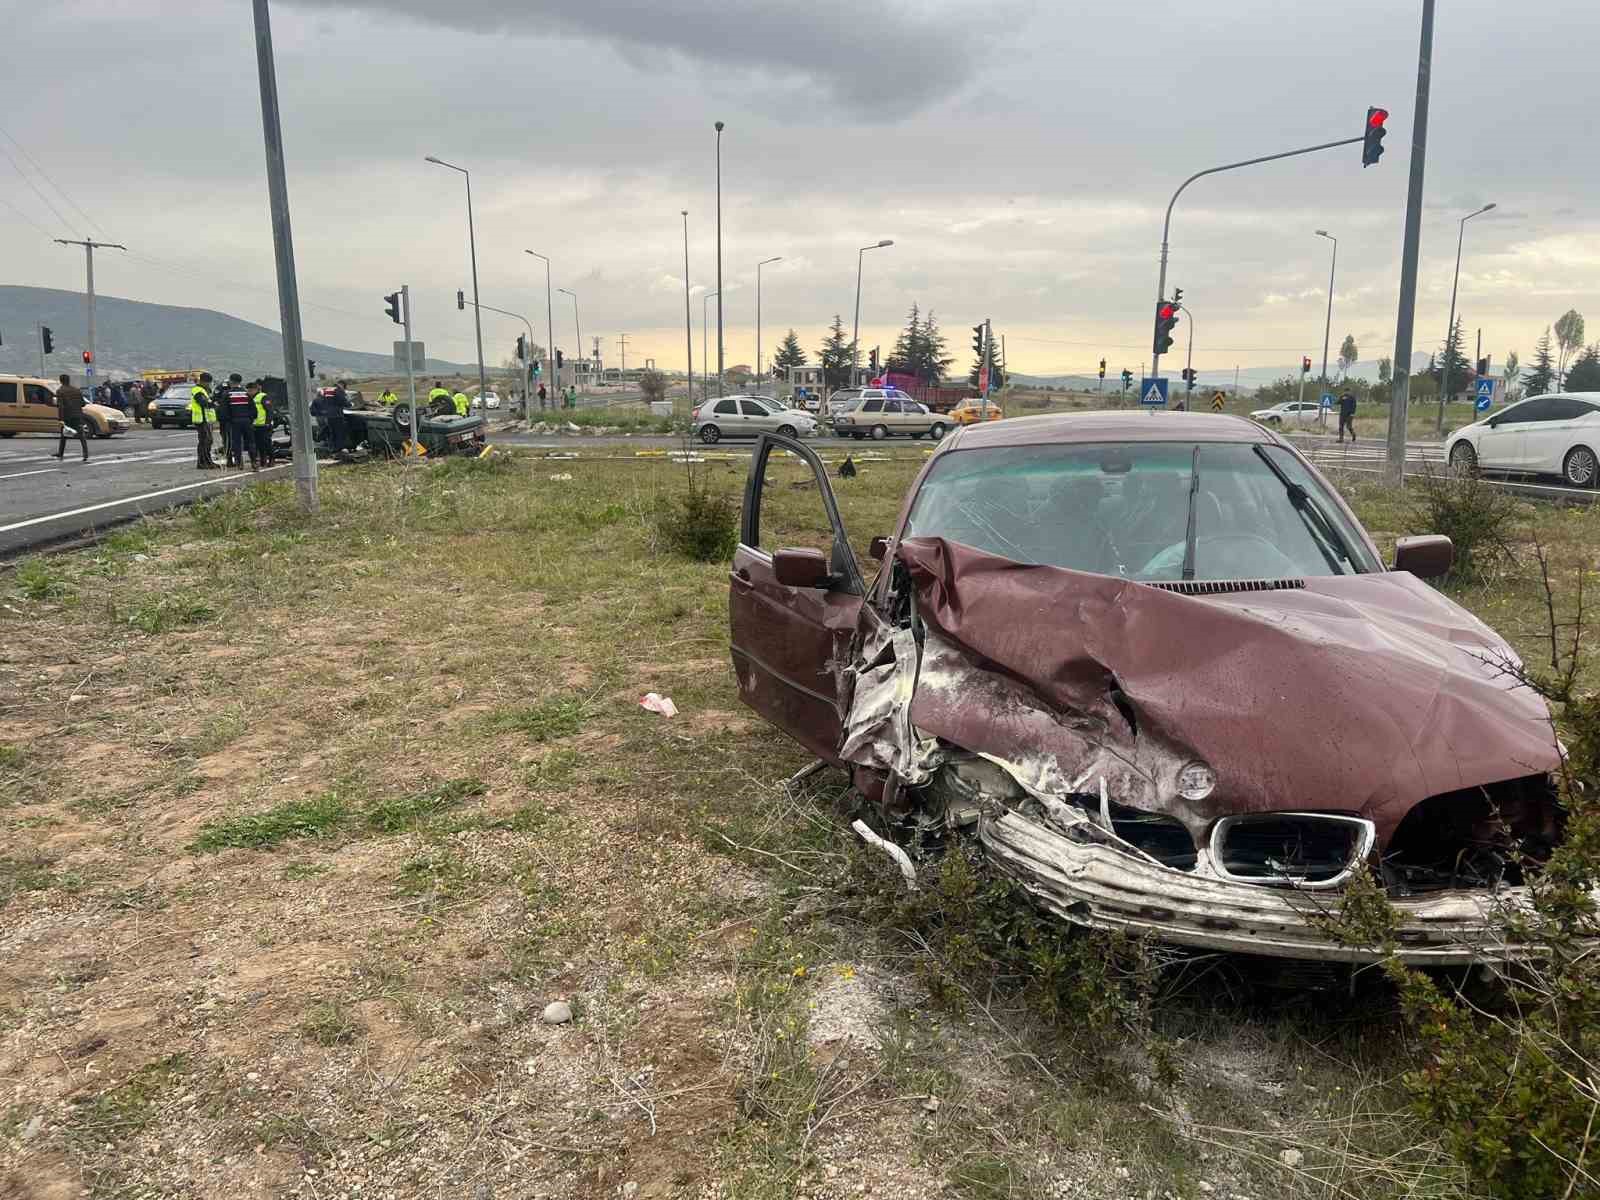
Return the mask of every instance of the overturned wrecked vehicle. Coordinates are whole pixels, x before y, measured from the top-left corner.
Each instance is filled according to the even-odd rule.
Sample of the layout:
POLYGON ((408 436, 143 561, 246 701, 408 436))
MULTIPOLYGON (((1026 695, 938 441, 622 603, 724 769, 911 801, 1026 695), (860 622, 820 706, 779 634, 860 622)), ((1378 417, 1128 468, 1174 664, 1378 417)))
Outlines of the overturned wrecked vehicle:
POLYGON ((743 701, 827 761, 848 770, 892 837, 971 836, 1045 908, 1070 921, 1199 948, 1303 959, 1370 961, 1376 950, 1342 945, 1327 929, 1351 876, 1365 867, 1399 910, 1399 955, 1414 965, 1449 965, 1518 955, 1506 918, 1525 902, 1523 869, 1544 859, 1561 835, 1562 813, 1551 778, 1560 757, 1546 705, 1507 672, 1518 660, 1492 630, 1419 579, 1447 571, 1452 551, 1446 538, 1401 538, 1392 570, 1333 487, 1276 434, 1237 418, 1185 413, 1083 413, 1026 418, 962 429, 935 452, 909 491, 893 535, 871 543, 882 569, 866 584, 819 458, 796 441, 767 435, 755 447, 730 585, 732 657, 743 701))

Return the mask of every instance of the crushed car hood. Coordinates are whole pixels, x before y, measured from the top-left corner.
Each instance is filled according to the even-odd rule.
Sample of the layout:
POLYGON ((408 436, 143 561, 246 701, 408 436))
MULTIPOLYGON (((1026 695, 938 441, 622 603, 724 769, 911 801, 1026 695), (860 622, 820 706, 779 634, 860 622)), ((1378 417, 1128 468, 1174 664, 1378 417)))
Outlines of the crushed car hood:
POLYGON ((901 541, 896 558, 909 574, 922 650, 885 628, 865 640, 862 660, 842 757, 895 769, 912 783, 935 738, 996 760, 1032 792, 1057 795, 1096 788, 1101 777, 1117 803, 1176 816, 1197 834, 1219 816, 1264 811, 1329 810, 1360 814, 1376 823, 1380 849, 1411 806, 1428 796, 1555 769, 1560 758, 1545 703, 1506 674, 1517 658, 1487 626, 1407 572, 1283 581, 1274 588, 1190 595, 1114 578, 999 558, 941 538, 901 541), (1179 795, 1178 771, 1197 760, 1213 768, 1217 784, 1202 800, 1179 795))

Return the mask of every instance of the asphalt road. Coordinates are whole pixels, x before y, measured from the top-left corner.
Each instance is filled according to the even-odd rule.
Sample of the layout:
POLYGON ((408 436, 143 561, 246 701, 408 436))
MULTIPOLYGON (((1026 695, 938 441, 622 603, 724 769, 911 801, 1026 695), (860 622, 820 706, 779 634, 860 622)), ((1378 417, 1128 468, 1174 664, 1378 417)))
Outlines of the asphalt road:
POLYGON ((139 425, 132 432, 105 440, 90 440, 90 462, 82 463, 79 443, 69 440, 64 460, 55 460, 56 440, 49 436, 23 434, 0 442, 0 555, 12 554, 37 544, 74 537, 129 518, 216 494, 254 479, 288 477, 287 465, 252 474, 249 470, 198 472, 195 467, 195 435, 190 430, 153 430, 139 425))

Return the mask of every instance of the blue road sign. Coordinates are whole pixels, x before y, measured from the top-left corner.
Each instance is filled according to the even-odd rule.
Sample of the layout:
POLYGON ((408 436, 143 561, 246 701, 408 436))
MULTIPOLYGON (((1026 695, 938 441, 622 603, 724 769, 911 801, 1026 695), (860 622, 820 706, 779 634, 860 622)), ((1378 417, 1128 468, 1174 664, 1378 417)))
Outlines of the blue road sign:
POLYGON ((1320 408, 1325 411, 1331 410, 1334 407, 1335 397, 1332 392, 1323 392, 1320 397, 1320 408))
POLYGON ((1168 403, 1168 378, 1164 377, 1146 378, 1142 384, 1142 390, 1140 398, 1140 405, 1152 408, 1166 407, 1168 403))
POLYGON ((1475 410, 1480 412, 1490 409, 1494 392, 1494 381, 1489 378, 1480 378, 1475 385, 1475 410))

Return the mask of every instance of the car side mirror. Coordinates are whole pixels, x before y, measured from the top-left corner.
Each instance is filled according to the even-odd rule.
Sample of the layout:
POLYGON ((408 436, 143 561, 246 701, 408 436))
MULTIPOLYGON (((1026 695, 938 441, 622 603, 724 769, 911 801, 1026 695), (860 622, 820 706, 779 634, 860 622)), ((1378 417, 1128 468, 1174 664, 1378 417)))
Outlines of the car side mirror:
POLYGON ((881 562, 886 557, 889 546, 889 539, 880 535, 872 538, 869 544, 869 555, 873 560, 881 562))
POLYGON ((792 548, 775 551, 773 558, 774 571, 777 583, 783 586, 801 588, 823 588, 830 582, 830 575, 827 557, 821 551, 807 548, 792 548))
POLYGON ((1421 579, 1433 579, 1445 575, 1453 565, 1454 557, 1453 543, 1449 537, 1442 535, 1419 535, 1399 538, 1395 547, 1395 558, 1393 570, 1409 572, 1421 579))

